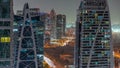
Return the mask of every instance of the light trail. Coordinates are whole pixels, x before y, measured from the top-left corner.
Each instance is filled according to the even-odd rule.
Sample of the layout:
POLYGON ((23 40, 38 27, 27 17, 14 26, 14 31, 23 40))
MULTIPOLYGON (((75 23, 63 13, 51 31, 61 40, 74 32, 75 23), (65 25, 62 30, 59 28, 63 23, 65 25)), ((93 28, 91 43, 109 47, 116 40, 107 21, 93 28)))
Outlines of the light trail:
POLYGON ((114 52, 114 57, 119 58, 120 60, 120 54, 116 52, 114 52))
POLYGON ((46 63, 48 63, 49 66, 53 68, 57 68, 56 67, 52 61, 53 60, 51 60, 48 58, 44 56, 44 59, 46 63))
POLYGON ((73 37, 64 37, 67 39, 62 45, 62 46, 66 46, 70 41, 73 41, 71 40, 75 38, 73 37))

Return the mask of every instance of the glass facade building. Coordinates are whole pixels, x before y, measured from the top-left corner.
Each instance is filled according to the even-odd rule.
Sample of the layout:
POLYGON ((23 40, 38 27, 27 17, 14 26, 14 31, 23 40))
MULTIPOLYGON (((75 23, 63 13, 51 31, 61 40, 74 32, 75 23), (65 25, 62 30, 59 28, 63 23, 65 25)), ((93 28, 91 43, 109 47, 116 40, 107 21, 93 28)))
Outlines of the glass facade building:
POLYGON ((75 56, 75 68, 114 68, 113 65, 114 67, 113 54, 113 47, 111 43, 112 42, 111 39, 112 39, 111 34, 112 34, 111 31, 111 25, 109 9, 108 5, 107 0, 82 0, 78 10, 77 9, 77 14, 76 31, 76 39, 75 56))
POLYGON ((50 33, 51 37, 50 39, 52 39, 49 41, 53 41, 51 40, 56 39, 56 13, 54 9, 52 9, 50 13, 50 17, 51 29, 50 33))
POLYGON ((56 17, 56 31, 57 35, 56 33, 56 38, 59 39, 63 37, 64 35, 65 37, 65 32, 66 20, 66 16, 61 14, 58 14, 56 17))
POLYGON ((23 14, 19 14, 14 16, 15 17, 14 22, 15 23, 16 23, 18 27, 16 27, 18 31, 17 32, 13 32, 19 37, 14 38, 14 40, 16 39, 18 40, 14 42, 16 42, 15 45, 16 43, 15 56, 16 54, 15 61, 15 68, 43 68, 43 53, 44 37, 44 22, 40 20, 40 17, 38 9, 29 8, 28 4, 27 3, 24 5, 23 14))
POLYGON ((12 29, 13 15, 13 9, 12 0, 0 0, 0 68, 12 68, 13 66, 13 56, 12 49, 13 51, 12 46, 13 48, 12 39, 12 32, 13 34, 12 29))

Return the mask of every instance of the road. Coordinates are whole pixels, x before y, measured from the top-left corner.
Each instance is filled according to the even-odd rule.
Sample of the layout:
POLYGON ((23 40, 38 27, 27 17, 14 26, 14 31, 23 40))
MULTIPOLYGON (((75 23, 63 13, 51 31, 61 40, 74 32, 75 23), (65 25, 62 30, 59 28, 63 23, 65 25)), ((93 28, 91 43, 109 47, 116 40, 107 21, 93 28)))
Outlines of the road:
POLYGON ((73 63, 73 56, 74 52, 73 54, 74 50, 74 46, 58 46, 60 47, 49 48, 45 48, 45 56, 52 60, 56 67, 57 68, 64 68, 65 65, 72 65, 73 63))

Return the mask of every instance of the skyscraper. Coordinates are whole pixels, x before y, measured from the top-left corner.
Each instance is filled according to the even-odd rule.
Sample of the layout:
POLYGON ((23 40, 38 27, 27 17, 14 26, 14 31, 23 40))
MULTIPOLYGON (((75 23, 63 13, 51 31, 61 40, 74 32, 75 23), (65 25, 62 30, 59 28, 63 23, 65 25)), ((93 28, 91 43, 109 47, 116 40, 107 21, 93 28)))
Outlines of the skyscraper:
POLYGON ((16 16, 15 21, 17 22, 18 26, 18 41, 17 39, 18 43, 15 45, 17 45, 16 48, 16 53, 15 64, 15 68, 43 68, 43 53, 44 37, 44 23, 40 20, 39 9, 35 8, 29 8, 29 6, 27 2, 24 6, 24 8, 22 12, 24 13, 22 14, 19 13, 18 16, 16 14, 15 18, 16 16))
POLYGON ((51 31, 51 40, 54 39, 56 39, 56 13, 54 9, 52 9, 50 13, 50 17, 51 27, 52 28, 51 31))
POLYGON ((58 14, 56 17, 56 31, 57 35, 56 33, 56 38, 59 39, 64 36, 65 36, 65 32, 66 20, 66 16, 61 14, 58 14))
POLYGON ((52 27, 51 29, 52 25, 50 18, 50 14, 46 13, 45 13, 40 16, 44 18, 42 19, 45 19, 44 23, 45 21, 45 45, 47 44, 51 44, 50 43, 51 38, 50 40, 51 37, 51 33, 52 27))
POLYGON ((114 67, 113 54, 113 47, 111 43, 112 42, 111 39, 112 41, 111 32, 111 25, 109 9, 108 5, 107 0, 82 0, 80 4, 78 11, 77 9, 77 13, 76 30, 76 39, 75 56, 75 68, 114 68, 113 65, 114 67))
POLYGON ((0 0, 0 68, 13 68, 13 51, 12 53, 13 49, 11 48, 13 48, 12 33, 14 32, 12 32, 13 18, 13 4, 12 0, 0 0))

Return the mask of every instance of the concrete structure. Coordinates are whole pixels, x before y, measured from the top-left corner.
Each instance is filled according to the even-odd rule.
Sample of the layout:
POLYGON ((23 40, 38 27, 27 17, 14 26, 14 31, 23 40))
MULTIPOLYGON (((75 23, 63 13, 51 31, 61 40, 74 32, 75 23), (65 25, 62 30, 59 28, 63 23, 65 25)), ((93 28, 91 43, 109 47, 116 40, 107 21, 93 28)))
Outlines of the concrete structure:
POLYGON ((77 9, 77 14, 76 31, 76 39, 75 56, 75 68, 114 68, 113 53, 113 47, 111 42, 112 38, 111 33, 112 35, 111 30, 111 24, 109 10, 108 4, 107 0, 82 0, 80 4, 78 11, 77 9))
POLYGON ((15 16, 15 22, 17 23, 18 27, 18 40, 15 41, 17 41, 16 43, 16 47, 15 52, 16 52, 15 56, 16 54, 15 63, 15 68, 43 68, 43 53, 44 37, 44 21, 43 23, 40 19, 39 11, 40 13, 39 9, 35 8, 29 8, 29 6, 27 2, 24 6, 24 7, 23 11, 20 11, 24 13, 22 14, 20 14, 16 13, 19 14, 15 16))
POLYGON ((13 68, 13 41, 12 37, 13 31, 12 33, 13 21, 13 0, 0 0, 0 68, 13 68))

